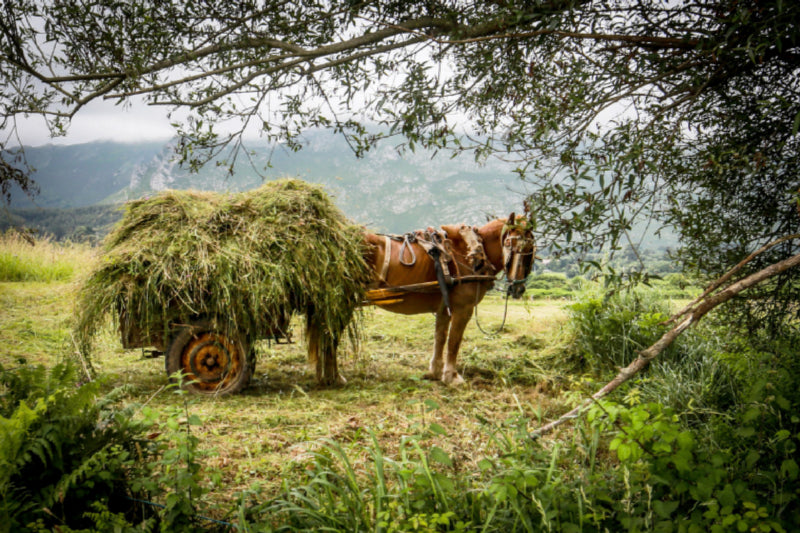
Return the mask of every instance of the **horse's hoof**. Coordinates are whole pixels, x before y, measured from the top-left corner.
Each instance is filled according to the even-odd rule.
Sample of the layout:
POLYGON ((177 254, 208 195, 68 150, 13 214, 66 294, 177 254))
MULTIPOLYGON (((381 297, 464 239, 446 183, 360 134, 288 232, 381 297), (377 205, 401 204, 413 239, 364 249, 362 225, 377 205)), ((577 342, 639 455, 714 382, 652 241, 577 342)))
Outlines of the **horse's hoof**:
POLYGON ((447 373, 443 376, 442 380, 446 385, 450 386, 454 386, 456 387, 464 384, 465 383, 463 379, 456 371, 452 373, 447 373))
POLYGON ((441 374, 437 375, 433 372, 426 372, 422 377, 423 379, 433 381, 438 381, 442 379, 441 374))

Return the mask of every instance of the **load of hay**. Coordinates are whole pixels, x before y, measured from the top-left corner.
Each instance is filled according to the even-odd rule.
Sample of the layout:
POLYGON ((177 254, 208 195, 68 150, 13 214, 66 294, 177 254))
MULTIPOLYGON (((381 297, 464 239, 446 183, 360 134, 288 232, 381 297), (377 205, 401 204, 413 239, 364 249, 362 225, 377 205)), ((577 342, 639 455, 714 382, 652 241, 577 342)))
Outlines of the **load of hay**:
POLYGON ((100 263, 81 288, 78 303, 77 340, 85 353, 90 352, 92 339, 110 314, 121 323, 121 332, 135 328, 151 338, 168 338, 171 324, 188 323, 199 316, 214 321, 220 329, 241 334, 251 341, 272 335, 277 324, 292 313, 313 310, 315 322, 334 347, 344 331, 354 341, 358 326, 353 313, 362 301, 370 275, 365 262, 363 230, 349 222, 321 188, 295 179, 282 179, 245 193, 233 194, 169 190, 153 198, 129 202, 123 218, 104 242, 104 254, 100 263))

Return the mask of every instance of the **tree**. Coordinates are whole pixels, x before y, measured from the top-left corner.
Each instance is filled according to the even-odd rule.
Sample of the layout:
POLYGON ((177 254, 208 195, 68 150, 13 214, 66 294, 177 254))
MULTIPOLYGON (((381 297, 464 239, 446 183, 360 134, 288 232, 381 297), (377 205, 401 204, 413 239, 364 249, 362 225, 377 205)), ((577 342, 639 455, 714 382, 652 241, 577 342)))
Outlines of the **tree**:
MULTIPOLYGON (((479 159, 494 155, 519 161, 519 173, 537 184, 529 203, 541 244, 579 252, 632 239, 631 228, 636 220, 676 229, 682 240, 681 257, 686 264, 713 277, 758 246, 793 231, 798 225, 800 90, 800 4, 783 0, 564 0, 468 2, 442 0, 369 2, 263 0, 231 3, 193 0, 119 2, 115 0, 4 1, 0 25, 0 104, 6 132, 20 113, 41 113, 57 135, 88 101, 104 98, 123 103, 138 95, 151 104, 191 110, 189 118, 180 125, 184 161, 196 166, 225 147, 232 148, 231 159, 244 152, 241 133, 248 127, 299 149, 304 128, 328 127, 344 134, 358 153, 388 135, 400 135, 409 150, 417 145, 471 153, 479 159), (217 134, 219 122, 238 121, 233 133, 217 134)), ((776 277, 769 288, 772 309, 785 318, 798 311, 798 275, 792 269, 776 277)), ((797 243, 789 239, 752 263, 753 270, 797 253, 797 243)), ((3 183, 21 176, 2 174, 3 183)))

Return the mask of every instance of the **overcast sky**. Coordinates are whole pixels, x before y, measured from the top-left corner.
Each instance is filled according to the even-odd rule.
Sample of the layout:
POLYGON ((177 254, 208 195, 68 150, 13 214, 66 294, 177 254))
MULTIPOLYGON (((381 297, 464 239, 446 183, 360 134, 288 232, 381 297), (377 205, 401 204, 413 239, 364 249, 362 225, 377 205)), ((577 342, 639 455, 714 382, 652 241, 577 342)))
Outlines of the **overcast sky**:
POLYGON ((48 144, 76 144, 102 140, 125 142, 133 142, 147 140, 166 140, 174 136, 175 131, 170 124, 171 120, 167 118, 168 108, 157 106, 149 106, 139 103, 135 104, 129 108, 114 105, 112 102, 99 100, 91 103, 77 113, 69 127, 67 136, 51 138, 44 121, 40 116, 17 117, 18 133, 23 144, 27 146, 38 146, 48 144))

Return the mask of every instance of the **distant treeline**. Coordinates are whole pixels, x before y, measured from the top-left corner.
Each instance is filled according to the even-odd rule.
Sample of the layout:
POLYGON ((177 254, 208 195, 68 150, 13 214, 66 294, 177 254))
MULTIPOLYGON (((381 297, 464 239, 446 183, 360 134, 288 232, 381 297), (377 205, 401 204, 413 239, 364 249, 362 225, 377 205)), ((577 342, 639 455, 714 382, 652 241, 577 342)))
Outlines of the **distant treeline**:
MULTIPOLYGON (((647 248, 643 247, 635 250, 630 246, 615 252, 613 256, 606 252, 589 253, 581 259, 584 263, 590 261, 600 265, 609 266, 618 272, 647 270, 650 274, 661 275, 683 272, 678 262, 670 257, 669 251, 665 248, 647 248)), ((566 274, 569 279, 581 274, 581 261, 573 256, 567 256, 555 258, 545 252, 538 255, 543 256, 543 261, 536 261, 535 266, 536 273, 559 272, 566 274)))
POLYGON ((108 233, 112 225, 120 219, 122 214, 119 205, 96 205, 92 206, 66 209, 44 208, 13 209, 0 208, 0 232, 4 232, 11 228, 31 231, 37 235, 48 236, 59 241, 67 241, 97 243, 108 233))

